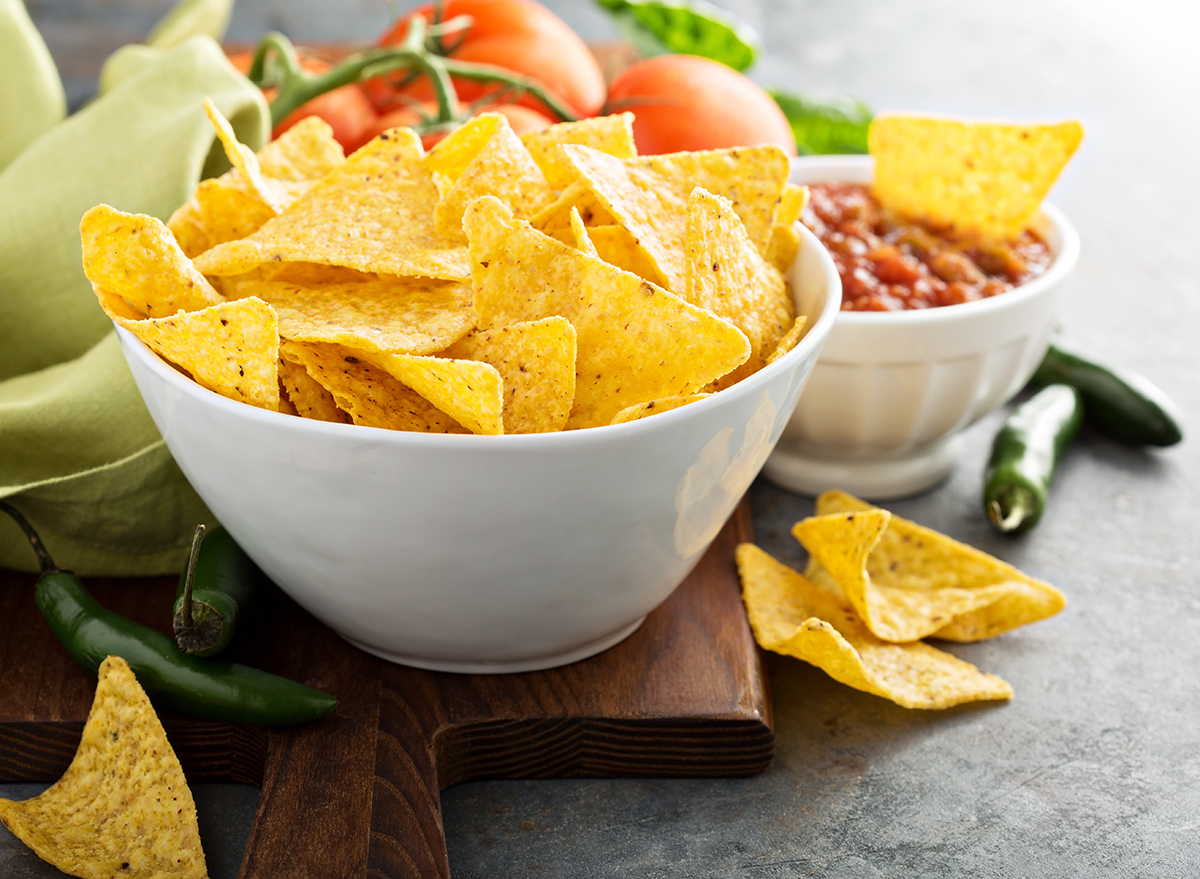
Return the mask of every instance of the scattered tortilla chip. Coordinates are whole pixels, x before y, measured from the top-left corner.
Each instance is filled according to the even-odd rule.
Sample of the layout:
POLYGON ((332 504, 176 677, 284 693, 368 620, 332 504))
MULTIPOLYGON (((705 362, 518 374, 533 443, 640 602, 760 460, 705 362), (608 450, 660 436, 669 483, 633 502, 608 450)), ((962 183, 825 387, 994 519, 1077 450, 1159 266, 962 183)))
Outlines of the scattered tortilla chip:
POLYGON ((665 280, 667 288, 678 293, 686 288, 684 249, 687 201, 696 185, 730 200, 759 252, 766 254, 772 220, 789 172, 787 155, 775 145, 651 156, 620 160, 583 146, 562 145, 560 151, 610 214, 636 238, 665 280))
POLYGON ((583 145, 618 158, 631 158, 637 155, 632 128, 633 114, 628 112, 555 124, 546 129, 525 134, 521 139, 544 174, 550 186, 556 190, 564 190, 577 179, 577 174, 570 164, 558 154, 557 145, 568 143, 583 145))
POLYGON ((247 238, 222 244, 198 256, 196 266, 206 274, 225 275, 245 273, 268 261, 320 263, 382 274, 464 280, 470 276, 465 249, 436 231, 432 215, 439 195, 424 165, 420 139, 409 129, 391 129, 363 147, 279 215, 247 238))
POLYGON ((599 257, 605 261, 621 269, 653 282, 660 274, 636 239, 625 228, 617 225, 594 225, 586 228, 589 238, 599 257))
POLYGON ((796 318, 792 327, 779 342, 775 349, 767 358, 766 365, 770 364, 794 348, 803 337, 807 320, 807 316, 801 315, 796 318))
POLYGON ((761 368, 794 322, 794 301, 781 273, 765 261, 749 238, 741 221, 728 200, 697 187, 689 197, 685 238, 686 256, 686 300, 731 322, 745 333, 751 344, 751 354, 746 362, 717 382, 718 389, 730 386, 761 368))
POLYGON ((572 207, 570 213, 570 222, 574 246, 578 249, 593 256, 598 256, 597 250, 591 239, 588 231, 577 209, 572 207))
POLYGON ((712 394, 706 393, 695 394, 663 398, 635 405, 619 411, 610 424, 619 424, 641 419, 657 414, 675 409, 705 398, 712 394))
POLYGON ((256 156, 263 176, 283 181, 318 181, 342 165, 345 160, 344 150, 334 136, 332 127, 318 116, 308 116, 298 122, 262 149, 256 156))
POLYGON ((152 318, 172 315, 179 311, 197 311, 225 301, 182 251, 171 233, 157 218, 138 214, 127 214, 102 204, 92 208, 83 216, 80 226, 84 272, 93 284, 125 300, 137 311, 152 318))
POLYGON ((287 344, 281 345, 279 368, 279 376, 286 398, 298 416, 318 420, 336 423, 351 423, 351 417, 339 408, 330 392, 310 376, 306 368, 297 360, 290 359, 287 344))
POLYGON ((1083 138, 1083 127, 1076 121, 1048 124, 1017 124, 889 114, 879 114, 872 121, 868 135, 869 151, 875 158, 874 192, 884 207, 903 215, 991 239, 1011 239, 1029 226, 1045 196, 1083 138))
POLYGON ((646 281, 563 244, 518 221, 497 199, 486 197, 473 202, 464 219, 474 274, 476 321, 481 330, 556 315, 569 319, 577 333, 576 396, 567 428, 607 425, 622 408, 646 400, 691 393, 742 364, 749 354, 749 342, 738 328, 646 281))
POLYGON ((497 132, 503 127, 508 127, 507 118, 498 113, 485 113, 473 117, 435 145, 424 159, 425 165, 431 175, 440 196, 444 196, 466 170, 497 132))
POLYGON ((200 311, 176 314, 169 317, 141 320, 116 319, 117 323, 134 334, 165 359, 188 371, 197 383, 227 398, 274 411, 279 409, 278 357, 280 344, 276 314, 270 305, 256 297, 226 302, 200 311))
MULTIPOLYGON (((981 551, 905 519, 890 514, 885 528, 857 578, 868 584, 866 603, 875 607, 900 635, 921 631, 932 637, 961 642, 979 641, 1056 614, 1066 606, 1066 597, 1052 585, 1027 576, 1019 570, 981 551), (961 603, 957 593, 976 595, 975 601, 961 603)), ((839 490, 823 493, 817 500, 817 516, 865 516, 883 512, 839 490)), ((824 565, 845 589, 847 574, 838 574, 828 565, 824 565)), ((864 614, 864 618, 880 638, 894 639, 882 633, 864 614)), ((848 587, 847 596, 858 607, 848 587)))
POLYGON ((440 411, 417 392, 407 387, 383 369, 368 362, 365 354, 337 345, 286 341, 281 345, 281 352, 286 359, 303 364, 311 377, 331 392, 339 408, 347 412, 355 424, 386 429, 432 433, 465 433, 469 432, 448 415, 440 411))
POLYGON ((495 435, 504 434, 502 415, 504 392, 502 379, 495 367, 483 362, 401 354, 382 353, 369 356, 371 362, 384 370, 475 434, 495 435))
POLYGON ((799 658, 826 671, 831 677, 854 688, 886 698, 908 709, 942 709, 973 701, 1010 699, 1013 694, 1011 686, 1000 678, 979 671, 975 666, 923 643, 888 644, 873 636, 851 608, 752 544, 740 544, 737 550, 737 560, 748 617, 757 642, 765 649, 799 658))
POLYGON ((576 331, 567 319, 555 316, 472 333, 444 352, 442 356, 481 361, 493 365, 502 377, 504 394, 503 415, 504 432, 510 434, 551 432, 564 429, 573 404, 575 391, 576 331))
POLYGON ((455 239, 466 240, 462 230, 462 218, 467 206, 479 196, 490 195, 498 198, 509 207, 519 219, 529 219, 553 199, 551 190, 542 173, 522 143, 505 120, 501 122, 493 135, 442 196, 435 209, 435 222, 439 232, 455 239))
POLYGON ((578 181, 562 192, 558 198, 543 208, 529 220, 531 226, 567 244, 571 239, 568 233, 570 226, 570 212, 573 207, 587 226, 610 225, 615 223, 613 217, 599 203, 594 193, 589 189, 586 181, 578 181))
POLYGON ((468 333, 475 325, 471 286, 465 283, 401 277, 381 277, 337 270, 324 279, 304 264, 291 264, 270 279, 249 276, 225 288, 230 297, 255 296, 271 303, 279 314, 280 335, 290 340, 339 344, 362 351, 431 354, 442 350, 468 333))
POLYGON ((240 176, 242 182, 250 188, 262 202, 271 208, 276 215, 280 213, 295 199, 295 194, 284 183, 266 177, 262 172, 256 155, 251 149, 238 141, 231 125, 209 97, 205 97, 203 102, 205 110, 231 163, 240 176))
POLYGON ((191 259, 219 244, 239 239, 252 234, 276 215, 274 210, 255 196, 219 178, 202 181, 197 187, 191 200, 173 214, 166 225, 174 234, 183 252, 191 259))
POLYGON ((19 802, 0 798, 0 821, 42 859, 65 873, 85 879, 165 879, 207 879, 207 869, 199 835, 195 805, 180 763, 143 689, 124 660, 111 655, 101 663, 95 697, 74 758, 61 779, 37 797, 19 802))

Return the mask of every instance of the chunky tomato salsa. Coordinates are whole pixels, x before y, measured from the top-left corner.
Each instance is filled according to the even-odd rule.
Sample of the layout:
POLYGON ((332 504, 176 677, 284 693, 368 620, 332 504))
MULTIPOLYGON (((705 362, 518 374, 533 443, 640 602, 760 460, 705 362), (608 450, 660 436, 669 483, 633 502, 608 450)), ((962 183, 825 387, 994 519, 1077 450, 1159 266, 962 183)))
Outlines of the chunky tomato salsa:
POLYGON ((978 300, 1001 294, 1042 274, 1054 260, 1046 243, 1030 230, 1022 233, 1016 240, 1003 244, 983 243, 900 218, 882 209, 868 186, 844 183, 810 184, 811 197, 801 219, 815 233, 829 251, 839 271, 843 288, 842 311, 886 311, 930 308, 978 300))

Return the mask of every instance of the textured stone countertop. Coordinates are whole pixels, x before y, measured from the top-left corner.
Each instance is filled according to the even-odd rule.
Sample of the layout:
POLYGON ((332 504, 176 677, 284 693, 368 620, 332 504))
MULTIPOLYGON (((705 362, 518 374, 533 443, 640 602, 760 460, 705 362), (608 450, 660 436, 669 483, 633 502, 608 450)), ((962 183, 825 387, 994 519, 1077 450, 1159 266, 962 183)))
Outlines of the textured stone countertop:
MULTIPOLYGON (((1013 0, 966 3, 949 0, 719 0, 763 33, 766 52, 752 74, 763 84, 855 94, 876 107, 1028 119, 1078 117, 1088 129, 1085 143, 1050 197, 1077 225, 1084 245, 1063 315, 1064 335, 1091 352, 1152 378, 1183 408, 1187 438, 1180 446, 1155 452, 1126 447, 1084 430, 1060 472, 1048 513, 1037 531, 1015 540, 994 533, 980 512, 981 471, 1001 411, 968 430, 962 462, 947 483, 924 495, 889 505, 894 511, 999 556, 1064 590, 1071 604, 1054 618, 977 645, 948 645, 952 652, 1013 683, 1014 701, 923 714, 844 687, 799 660, 771 657, 778 755, 763 775, 746 779, 498 781, 463 784, 443 793, 451 868, 456 878, 510 876, 583 877, 970 876, 1180 877, 1200 874, 1200 374, 1195 358, 1200 331, 1200 273, 1195 268, 1200 229, 1200 54, 1200 7, 1182 0, 1013 0)), ((28 0, 77 103, 89 93, 104 53, 146 33, 167 0, 28 0)), ((240 0, 229 38, 249 42, 270 26, 304 42, 369 39, 388 21, 383 0, 240 0)), ((257 795, 253 788, 204 786, 198 795, 214 879, 234 876, 257 795)), ((812 511, 812 502, 759 482, 752 490, 758 542, 783 560, 804 561, 789 526, 812 511)), ((614 36, 605 19, 588 0, 551 0, 549 4, 590 40, 614 36)), ((0 874, 23 877, 58 875, 0 831, 0 874)), ((31 786, 3 785, 0 794, 32 792, 31 786)))

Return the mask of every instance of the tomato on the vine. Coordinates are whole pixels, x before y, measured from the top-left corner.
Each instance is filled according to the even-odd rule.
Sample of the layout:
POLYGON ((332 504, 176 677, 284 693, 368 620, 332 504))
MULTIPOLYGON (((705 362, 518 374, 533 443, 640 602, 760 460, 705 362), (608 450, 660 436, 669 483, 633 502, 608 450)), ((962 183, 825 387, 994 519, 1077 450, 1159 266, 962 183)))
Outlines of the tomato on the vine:
POLYGON ((782 111, 766 91, 744 75, 720 63, 696 56, 666 55, 651 58, 627 67, 610 85, 607 106, 610 112, 630 111, 634 113, 633 132, 639 153, 644 155, 775 143, 791 155, 797 155, 792 129, 782 111))
MULTIPOLYGON (((457 47, 458 35, 450 35, 444 39, 453 49, 449 56, 455 60, 491 64, 537 80, 583 116, 595 115, 602 107, 605 97, 605 82, 598 64, 581 39, 554 13, 532 0, 446 0, 442 4, 442 21, 469 15, 473 23, 457 47)), ((363 85, 381 112, 393 106, 397 91, 418 100, 429 100, 433 91, 424 76, 400 88, 403 74, 376 78, 363 85)), ((432 23, 435 5, 427 4, 407 13, 380 40, 380 45, 391 45, 402 41, 412 17, 419 15, 432 23)), ((495 85, 453 78, 460 99, 466 104, 496 89, 495 85)), ((516 103, 544 111, 542 103, 527 94, 516 103)))

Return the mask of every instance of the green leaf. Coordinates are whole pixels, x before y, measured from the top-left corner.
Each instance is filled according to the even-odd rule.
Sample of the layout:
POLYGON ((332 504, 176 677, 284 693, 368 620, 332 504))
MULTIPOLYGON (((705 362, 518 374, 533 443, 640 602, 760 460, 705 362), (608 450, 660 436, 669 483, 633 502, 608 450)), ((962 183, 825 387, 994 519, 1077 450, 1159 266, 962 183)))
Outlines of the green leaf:
POLYGON ((868 153, 867 132, 874 113, 866 104, 858 100, 843 96, 819 97, 767 89, 783 111, 791 126, 799 153, 804 154, 831 154, 868 153))
POLYGON ((696 55, 720 62, 736 70, 744 70, 753 64, 760 48, 760 40, 752 29, 725 11, 702 0, 595 0, 612 15, 622 36, 647 57, 672 53, 696 55))

